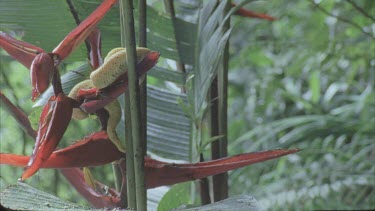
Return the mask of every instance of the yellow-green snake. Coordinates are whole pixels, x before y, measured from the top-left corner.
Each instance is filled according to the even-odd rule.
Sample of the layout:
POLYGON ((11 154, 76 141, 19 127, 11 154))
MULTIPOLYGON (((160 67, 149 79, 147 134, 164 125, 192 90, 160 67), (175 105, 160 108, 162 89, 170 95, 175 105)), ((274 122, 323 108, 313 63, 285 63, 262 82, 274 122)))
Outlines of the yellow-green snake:
MULTIPOLYGON (((68 95, 75 100, 77 95, 80 89, 87 89, 94 88, 101 89, 106 87, 110 85, 121 75, 127 72, 127 56, 125 48, 114 48, 106 56, 102 65, 90 74, 90 79, 81 82, 75 85, 68 95)), ((121 119, 121 108, 119 102, 115 100, 103 108, 109 113, 109 118, 107 124, 107 133, 109 138, 116 146, 120 151, 125 152, 125 147, 121 143, 117 134, 116 128, 121 119)), ((78 108, 74 108, 72 117, 75 119, 80 120, 84 119, 88 117, 87 113, 78 108)), ((137 56, 137 60, 139 61, 143 59, 147 54, 151 52, 148 48, 136 48, 137 56)))

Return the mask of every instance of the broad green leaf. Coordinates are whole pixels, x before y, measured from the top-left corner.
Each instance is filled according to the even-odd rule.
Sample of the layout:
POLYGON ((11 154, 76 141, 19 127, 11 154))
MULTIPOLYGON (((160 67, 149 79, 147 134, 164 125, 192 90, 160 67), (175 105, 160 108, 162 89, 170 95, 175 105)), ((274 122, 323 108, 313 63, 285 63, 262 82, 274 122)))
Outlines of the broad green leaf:
POLYGON ((161 67, 155 66, 152 71, 150 71, 146 74, 149 76, 155 77, 156 78, 161 79, 165 81, 170 81, 179 84, 185 84, 185 77, 186 77, 183 73, 166 69, 161 67))
MULTIPOLYGON (((189 154, 189 146, 191 121, 184 112, 178 103, 178 100, 183 100, 186 104, 186 96, 183 94, 178 94, 174 93, 154 87, 148 85, 147 98, 147 121, 148 151, 169 159, 188 160, 189 154)), ((124 138, 124 123, 123 118, 118 127, 118 133, 124 138)), ((119 102, 123 104, 123 99, 119 102)))
POLYGON ((258 202, 253 196, 247 195, 238 195, 240 196, 236 196, 225 199, 221 201, 206 205, 200 207, 188 208, 179 208, 174 210, 179 211, 193 211, 197 210, 202 211, 212 211, 216 210, 225 211, 230 211, 234 210, 239 211, 261 211, 263 210, 258 202))
POLYGON ((20 182, 15 185, 12 185, 3 190, 0 194, 0 201, 3 206, 11 209, 20 210, 62 210, 60 209, 69 210, 89 210, 89 208, 78 205, 68 202, 62 200, 57 197, 45 192, 43 192, 30 186, 25 183, 20 182))
MULTIPOLYGON (((0 3, 0 29, 12 34, 15 33, 19 39, 20 38, 25 41, 42 48, 47 52, 51 52, 76 25, 65 0, 57 0, 53 1, 39 0, 28 1, 22 0, 2 0, 0 3)), ((68 59, 70 61, 76 61, 88 57, 84 45, 81 45, 68 59)))
MULTIPOLYGON (((179 61, 180 57, 177 51, 177 46, 174 33, 172 21, 168 15, 156 10, 149 5, 147 8, 147 24, 148 28, 147 37, 147 47, 153 50, 160 52, 163 57, 179 61)), ((99 27, 102 32, 103 41, 102 45, 104 54, 110 51, 110 49, 120 46, 120 38, 119 34, 120 30, 119 23, 118 7, 116 5, 106 16, 99 25, 99 27)), ((184 51, 181 51, 181 61, 188 64, 194 64, 194 42, 190 41, 196 37, 189 35, 194 35, 196 31, 195 25, 191 23, 181 20, 179 20, 179 33, 177 33, 181 43, 180 48, 184 51)), ((74 1, 74 5, 76 6, 80 17, 86 17, 98 6, 101 1, 99 0, 92 0, 90 1, 74 1)), ((135 11, 135 17, 137 14, 137 4, 134 5, 135 11)), ((135 25, 137 28, 137 18, 135 25)))
POLYGON ((166 186, 161 186, 163 187, 152 188, 154 189, 148 189, 147 192, 147 209, 150 210, 157 210, 158 205, 160 201, 163 197, 168 191, 170 188, 166 186))
MULTIPOLYGON (((5 0, 0 2, 0 12, 1 28, 7 32, 15 32, 25 41, 43 48, 43 49, 50 53, 63 39, 67 34, 77 26, 65 0, 53 0, 55 1, 41 0, 28 1, 22 0, 5 0)), ((163 57, 173 59, 179 62, 180 58, 177 52, 177 46, 171 19, 165 14, 159 12, 148 5, 147 19, 149 28, 148 33, 148 47, 153 50, 159 51, 163 57)), ((102 46, 103 56, 112 49, 120 46, 120 33, 118 7, 116 4, 105 16, 98 26, 102 34, 102 46)), ((194 49, 196 29, 195 24, 178 19, 178 23, 176 35, 180 41, 181 57, 182 62, 189 64, 194 64, 194 49)), ((76 10, 81 21, 94 11, 101 1, 97 0, 86 1, 78 0, 72 2, 76 10)), ((87 58, 87 51, 83 43, 72 55, 68 57, 67 61, 81 61, 87 58)))
POLYGON ((178 207, 184 204, 188 204, 191 203, 190 196, 189 198, 190 188, 190 182, 184 182, 186 183, 177 184, 172 187, 163 197, 159 203, 158 208, 157 206, 157 211, 168 211, 178 207))

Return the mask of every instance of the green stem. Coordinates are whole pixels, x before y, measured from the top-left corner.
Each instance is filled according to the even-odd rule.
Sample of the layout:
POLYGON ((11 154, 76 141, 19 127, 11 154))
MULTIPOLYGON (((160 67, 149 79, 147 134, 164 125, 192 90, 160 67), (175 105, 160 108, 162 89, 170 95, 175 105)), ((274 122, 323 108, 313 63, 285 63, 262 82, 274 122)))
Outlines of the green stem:
MULTIPOLYGON (((142 142, 141 144, 144 151, 142 152, 143 156, 145 156, 147 152, 147 74, 145 74, 139 77, 142 82, 140 86, 140 90, 141 118, 141 129, 142 139, 141 137, 142 142)), ((139 0, 138 3, 138 10, 139 38, 138 42, 140 47, 147 47, 147 5, 146 0, 139 0)))
MULTIPOLYGON (((218 159, 227 156, 227 100, 228 78, 229 45, 229 41, 228 40, 224 49, 223 62, 221 68, 219 69, 217 77, 214 80, 211 87, 211 101, 212 105, 211 110, 211 136, 222 135, 223 137, 216 141, 212 143, 212 159, 218 159)), ((223 173, 218 175, 213 176, 213 184, 214 202, 219 201, 224 199, 228 197, 228 173, 223 173)), ((227 0, 226 11, 227 13, 231 7, 231 2, 227 0)), ((230 19, 227 19, 224 26, 225 28, 229 28, 230 24, 230 19)))
POLYGON ((139 32, 139 41, 138 39, 139 46, 144 47, 148 46, 147 45, 147 20, 146 22, 147 14, 147 7, 146 0, 138 0, 138 12, 139 18, 138 16, 139 32))
POLYGON ((122 178, 121 171, 118 164, 116 162, 112 162, 112 168, 114 175, 114 181, 116 190, 119 191, 121 190, 121 186, 122 178))
POLYGON ((124 14, 125 39, 126 43, 127 55, 128 75, 129 97, 130 101, 131 121, 131 126, 134 156, 134 169, 136 189, 136 210, 142 211, 147 209, 147 195, 145 183, 144 166, 144 157, 143 152, 146 150, 142 148, 142 138, 140 126, 141 126, 140 101, 138 81, 138 77, 136 71, 136 65, 137 59, 136 52, 135 31, 134 27, 133 8, 133 0, 122 0, 122 6, 124 14))
MULTIPOLYGON (((130 104, 129 91, 127 91, 126 90, 124 99, 125 107, 125 125, 126 147, 126 151, 127 149, 126 158, 126 171, 127 179, 126 177, 127 191, 126 189, 128 207, 131 208, 136 208, 136 186, 135 179, 134 158, 133 143, 132 139, 131 122, 131 117, 130 104)), ((126 190, 121 190, 124 191, 126 190)))
MULTIPOLYGON (((125 131, 125 146, 127 151, 126 154, 126 186, 123 185, 121 191, 121 200, 124 202, 121 204, 127 204, 129 209, 136 209, 136 195, 134 165, 134 157, 133 146, 131 126, 131 119, 130 104, 129 91, 127 90, 124 95, 124 101, 125 131), (128 196, 127 197, 127 203, 125 203, 125 199, 124 195, 128 196)), ((125 48, 125 22, 124 5, 124 1, 122 0, 120 2, 120 10, 121 32, 121 46, 125 48)))

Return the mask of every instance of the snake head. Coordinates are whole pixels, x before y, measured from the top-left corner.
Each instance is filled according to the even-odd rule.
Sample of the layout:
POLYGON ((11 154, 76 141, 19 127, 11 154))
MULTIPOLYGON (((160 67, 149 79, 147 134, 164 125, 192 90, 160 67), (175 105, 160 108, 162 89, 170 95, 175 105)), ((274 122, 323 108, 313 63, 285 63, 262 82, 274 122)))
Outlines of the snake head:
MULTIPOLYGON (((95 88, 85 91, 78 92, 79 99, 84 99, 86 93, 89 100, 85 100, 80 107, 84 111, 87 113, 93 113, 100 109, 104 107, 115 100, 119 96, 125 92, 128 88, 128 81, 127 66, 118 64, 118 60, 125 64, 126 60, 126 52, 124 49, 116 48, 116 52, 111 51, 104 60, 104 64, 90 75, 91 80, 95 88), (108 76, 115 72, 116 77, 108 76), (93 97, 93 93, 97 93, 95 97, 93 97), (115 61, 116 65, 110 64, 115 61), (101 79, 105 79, 99 82, 97 81, 101 79), (108 58, 116 58, 113 60, 108 58), (107 83, 103 83, 103 81, 107 81, 107 83), (117 59, 122 56, 122 59, 117 59), (111 68, 115 67, 115 69, 111 68)), ((136 68, 138 76, 143 75, 154 67, 160 57, 160 53, 155 51, 145 50, 138 48, 137 51, 138 62, 136 68)))
POLYGON ((72 114, 73 107, 75 106, 76 102, 72 99, 66 96, 62 92, 56 96, 51 97, 50 99, 44 107, 42 111, 39 123, 39 127, 35 144, 33 152, 27 165, 21 177, 21 180, 27 179, 37 172, 38 170, 43 164, 50 156, 55 149, 57 145, 60 141, 63 135, 66 130, 71 118, 72 114))

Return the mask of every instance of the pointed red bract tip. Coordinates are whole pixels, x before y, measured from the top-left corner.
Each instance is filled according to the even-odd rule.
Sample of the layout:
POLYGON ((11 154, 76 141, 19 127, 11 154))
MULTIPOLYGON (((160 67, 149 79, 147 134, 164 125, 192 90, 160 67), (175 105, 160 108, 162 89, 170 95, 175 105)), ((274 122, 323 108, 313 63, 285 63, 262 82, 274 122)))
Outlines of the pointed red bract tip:
POLYGON ((171 164, 154 160, 146 157, 145 160, 145 166, 146 184, 147 188, 153 188, 166 185, 172 185, 177 183, 189 181, 219 174, 256 163, 262 162, 280 157, 300 151, 299 149, 286 150, 279 149, 277 150, 273 150, 240 154, 233 156, 220 159, 192 164, 191 163, 185 164, 171 164))
POLYGON ((99 7, 95 10, 83 21, 72 31, 67 35, 64 39, 53 51, 53 53, 57 54, 60 60, 62 60, 68 56, 77 47, 86 39, 95 28, 97 24, 101 21, 104 16, 117 1, 118 0, 104 0, 99 7))
MULTIPOLYGON (((252 18, 257 18, 272 21, 276 20, 277 18, 271 16, 266 14, 259 13, 253 12, 253 11, 242 8, 241 8, 237 10, 235 14, 240 16, 252 18)), ((237 5, 233 3, 232 2, 232 7, 234 7, 237 5)))
POLYGON ((4 49, 8 54, 21 63, 26 67, 30 69, 31 64, 35 57, 37 55, 45 52, 44 50, 36 46, 30 44, 26 42, 18 40, 1 31, 0 32, 0 47, 4 49))
POLYGON ((146 55, 140 62, 139 61, 136 67, 137 71, 137 72, 139 76, 144 74, 149 71, 149 70, 155 66, 158 61, 158 60, 160 57, 160 53, 155 51, 152 51, 146 55))
POLYGON ((99 29, 97 28, 95 28, 86 40, 87 40, 90 45, 90 54, 89 52, 91 68, 94 70, 96 69, 103 64, 103 60, 101 54, 101 33, 99 29))

